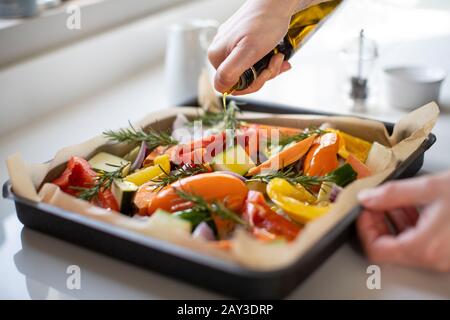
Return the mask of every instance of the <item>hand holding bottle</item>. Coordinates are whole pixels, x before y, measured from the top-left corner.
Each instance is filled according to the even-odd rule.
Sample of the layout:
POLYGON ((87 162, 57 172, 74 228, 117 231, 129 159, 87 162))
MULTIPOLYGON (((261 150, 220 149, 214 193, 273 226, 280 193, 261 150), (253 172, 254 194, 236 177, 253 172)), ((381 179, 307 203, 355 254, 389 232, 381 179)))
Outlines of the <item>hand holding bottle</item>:
MULTIPOLYGON (((278 0, 254 0, 245 2, 240 9, 221 26, 208 51, 208 58, 217 71, 213 84, 218 92, 226 92, 237 82, 241 74, 269 52, 277 45, 287 32, 291 16, 294 12, 299 0, 285 0, 282 5, 278 0)), ((289 69, 291 64, 283 61, 283 55, 279 54, 272 57, 269 68, 265 70, 249 88, 233 94, 244 94, 254 92, 260 89, 266 81, 289 69)))
POLYGON ((394 263, 406 266, 422 267, 450 273, 450 171, 438 175, 426 176, 388 183, 375 189, 360 193, 359 198, 365 210, 359 218, 357 224, 358 233, 364 248, 369 258, 376 263, 394 263), (386 215, 398 231, 398 235, 391 235, 386 220, 386 215), (423 212, 419 215, 415 207, 421 207, 423 212))
POLYGON ((290 68, 290 64, 287 61, 301 42, 315 27, 318 22, 332 11, 341 2, 337 0, 253 0, 247 2, 227 21, 221 26, 209 50, 208 55, 212 64, 217 70, 215 81, 215 88, 220 92, 228 92, 232 89, 241 91, 234 92, 235 95, 251 93, 260 89, 264 83, 290 68), (319 8, 306 12, 307 8, 330 1, 331 5, 319 8), (298 17, 292 18, 295 12, 299 12, 298 17))

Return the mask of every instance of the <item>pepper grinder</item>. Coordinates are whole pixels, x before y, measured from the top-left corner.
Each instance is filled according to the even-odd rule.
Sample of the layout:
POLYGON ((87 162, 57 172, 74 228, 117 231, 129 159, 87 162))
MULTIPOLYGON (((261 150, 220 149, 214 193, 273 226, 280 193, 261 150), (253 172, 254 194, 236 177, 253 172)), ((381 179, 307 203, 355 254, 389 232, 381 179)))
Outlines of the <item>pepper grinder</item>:
POLYGON ((367 109, 367 101, 370 93, 368 80, 375 61, 378 56, 378 51, 375 42, 365 37, 364 31, 362 28, 359 33, 359 37, 355 40, 351 41, 349 45, 345 47, 342 51, 347 67, 347 81, 349 81, 350 88, 347 92, 347 97, 352 110, 358 112, 365 112, 367 109))

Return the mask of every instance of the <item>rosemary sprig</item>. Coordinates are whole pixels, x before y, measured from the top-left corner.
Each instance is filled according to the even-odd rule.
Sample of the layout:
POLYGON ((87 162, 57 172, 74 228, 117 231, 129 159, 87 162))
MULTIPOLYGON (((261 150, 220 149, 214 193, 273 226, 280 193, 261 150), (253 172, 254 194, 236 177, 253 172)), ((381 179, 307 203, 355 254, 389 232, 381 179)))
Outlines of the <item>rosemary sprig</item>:
POLYGON ((219 215, 223 219, 234 221, 235 223, 243 225, 248 226, 247 222, 240 218, 238 214, 229 209, 221 202, 217 202, 209 203, 202 197, 197 195, 191 194, 181 190, 177 189, 176 191, 179 196, 183 199, 187 200, 193 203, 195 205, 190 209, 200 212, 210 213, 208 214, 211 215, 214 213, 219 215))
POLYGON ((326 131, 320 129, 314 128, 309 128, 304 131, 300 133, 290 136, 285 137, 281 139, 280 138, 279 145, 284 146, 285 146, 293 142, 298 142, 303 140, 309 137, 314 134, 320 135, 325 133, 326 131))
POLYGON ((116 131, 110 130, 104 131, 103 135, 110 139, 111 141, 120 142, 135 143, 146 142, 148 149, 152 150, 159 146, 166 146, 175 145, 179 143, 178 141, 174 139, 171 135, 166 132, 161 131, 157 131, 151 128, 146 131, 142 130, 137 130, 130 124, 130 128, 123 128, 116 131))
POLYGON ((197 174, 204 173, 209 171, 207 167, 201 164, 202 165, 185 165, 178 168, 174 170, 169 173, 164 171, 164 169, 160 167, 165 174, 155 178, 151 180, 154 184, 155 191, 158 191, 171 184, 174 182, 186 177, 192 176, 197 174))
POLYGON ((189 125, 192 126, 194 125, 194 121, 199 121, 203 124, 201 125, 208 127, 212 127, 218 124, 223 121, 224 115, 223 117, 223 112, 217 112, 205 111, 200 115, 193 121, 189 122, 189 125))
POLYGON ((305 176, 302 172, 296 173, 294 167, 296 165, 290 165, 278 171, 270 172, 266 174, 260 174, 256 175, 246 181, 258 181, 266 183, 269 183, 271 179, 278 178, 285 179, 290 183, 294 185, 299 184, 306 188, 306 189, 310 189, 314 186, 319 185, 324 182, 331 181, 333 180, 328 176, 305 176))
POLYGON ((228 104, 228 107, 224 111, 223 120, 225 129, 231 130, 235 130, 239 128, 241 123, 238 119, 237 117, 239 112, 241 112, 238 106, 232 101, 228 104))
POLYGON ((71 188, 80 192, 77 197, 84 200, 89 201, 95 198, 97 198, 99 193, 110 188, 112 184, 115 179, 122 179, 124 170, 129 164, 127 162, 125 165, 119 166, 111 164, 107 164, 107 165, 118 168, 116 170, 109 172, 102 170, 96 169, 92 169, 98 174, 95 180, 95 184, 91 187, 71 187, 71 188))
POLYGON ((235 130, 239 128, 241 123, 238 119, 238 115, 241 111, 234 101, 231 101, 228 105, 228 107, 219 112, 204 111, 200 116, 189 124, 193 125, 195 121, 201 121, 202 125, 208 127, 212 127, 218 125, 222 123, 223 125, 223 129, 235 130))

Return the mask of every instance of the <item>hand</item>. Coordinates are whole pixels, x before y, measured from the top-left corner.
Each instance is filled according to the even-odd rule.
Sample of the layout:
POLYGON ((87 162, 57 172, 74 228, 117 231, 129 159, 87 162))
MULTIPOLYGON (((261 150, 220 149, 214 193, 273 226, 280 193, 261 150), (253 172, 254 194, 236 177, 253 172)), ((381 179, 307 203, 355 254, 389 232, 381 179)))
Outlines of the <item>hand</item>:
POLYGON ((450 272, 450 171, 441 174, 410 179, 388 183, 375 189, 362 191, 359 195, 359 199, 365 209, 357 221, 358 234, 369 259, 376 263, 396 263, 401 265, 427 268, 444 272, 450 272), (386 219, 390 220, 399 234, 394 235, 390 232, 386 219), (415 207, 422 207, 420 216, 415 207))
MULTIPOLYGON (((208 51, 209 60, 217 70, 214 82, 216 90, 223 93, 230 89, 239 79, 240 75, 268 53, 281 41, 287 32, 290 20, 298 5, 299 0, 254 0, 245 2, 239 10, 220 27, 208 51)), ((272 57, 269 67, 261 73, 249 88, 233 94, 245 94, 257 91, 263 86, 266 81, 289 69, 290 65, 287 61, 283 61, 284 56, 280 53, 272 57)))

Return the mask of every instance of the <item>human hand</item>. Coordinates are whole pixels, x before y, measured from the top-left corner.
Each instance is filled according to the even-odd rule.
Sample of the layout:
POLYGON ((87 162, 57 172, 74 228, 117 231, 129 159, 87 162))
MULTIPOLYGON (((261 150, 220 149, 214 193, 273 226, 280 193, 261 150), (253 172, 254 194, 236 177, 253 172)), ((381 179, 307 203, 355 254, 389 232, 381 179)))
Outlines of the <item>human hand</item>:
POLYGON ((359 195, 359 199, 365 209, 357 221, 358 234, 364 249, 370 260, 376 263, 394 263, 406 266, 421 267, 446 272, 450 272, 450 171, 444 173, 393 182, 388 183, 375 189, 362 191, 359 195), (386 216, 397 230, 398 235, 393 235, 390 231, 386 220, 386 216), (418 214, 415 207, 420 207, 422 212, 418 214))
MULTIPOLYGON (((281 41, 287 32, 291 16, 297 9, 299 0, 284 0, 282 4, 277 0, 254 0, 245 2, 237 12, 221 25, 208 51, 209 60, 217 70, 214 82, 216 90, 223 93, 230 89, 239 79, 240 75, 268 53, 281 41)), ((284 57, 282 54, 277 54, 272 57, 268 68, 262 72, 249 88, 238 92, 234 92, 235 95, 251 93, 260 89, 264 83, 290 68, 289 62, 283 61, 284 57)))

